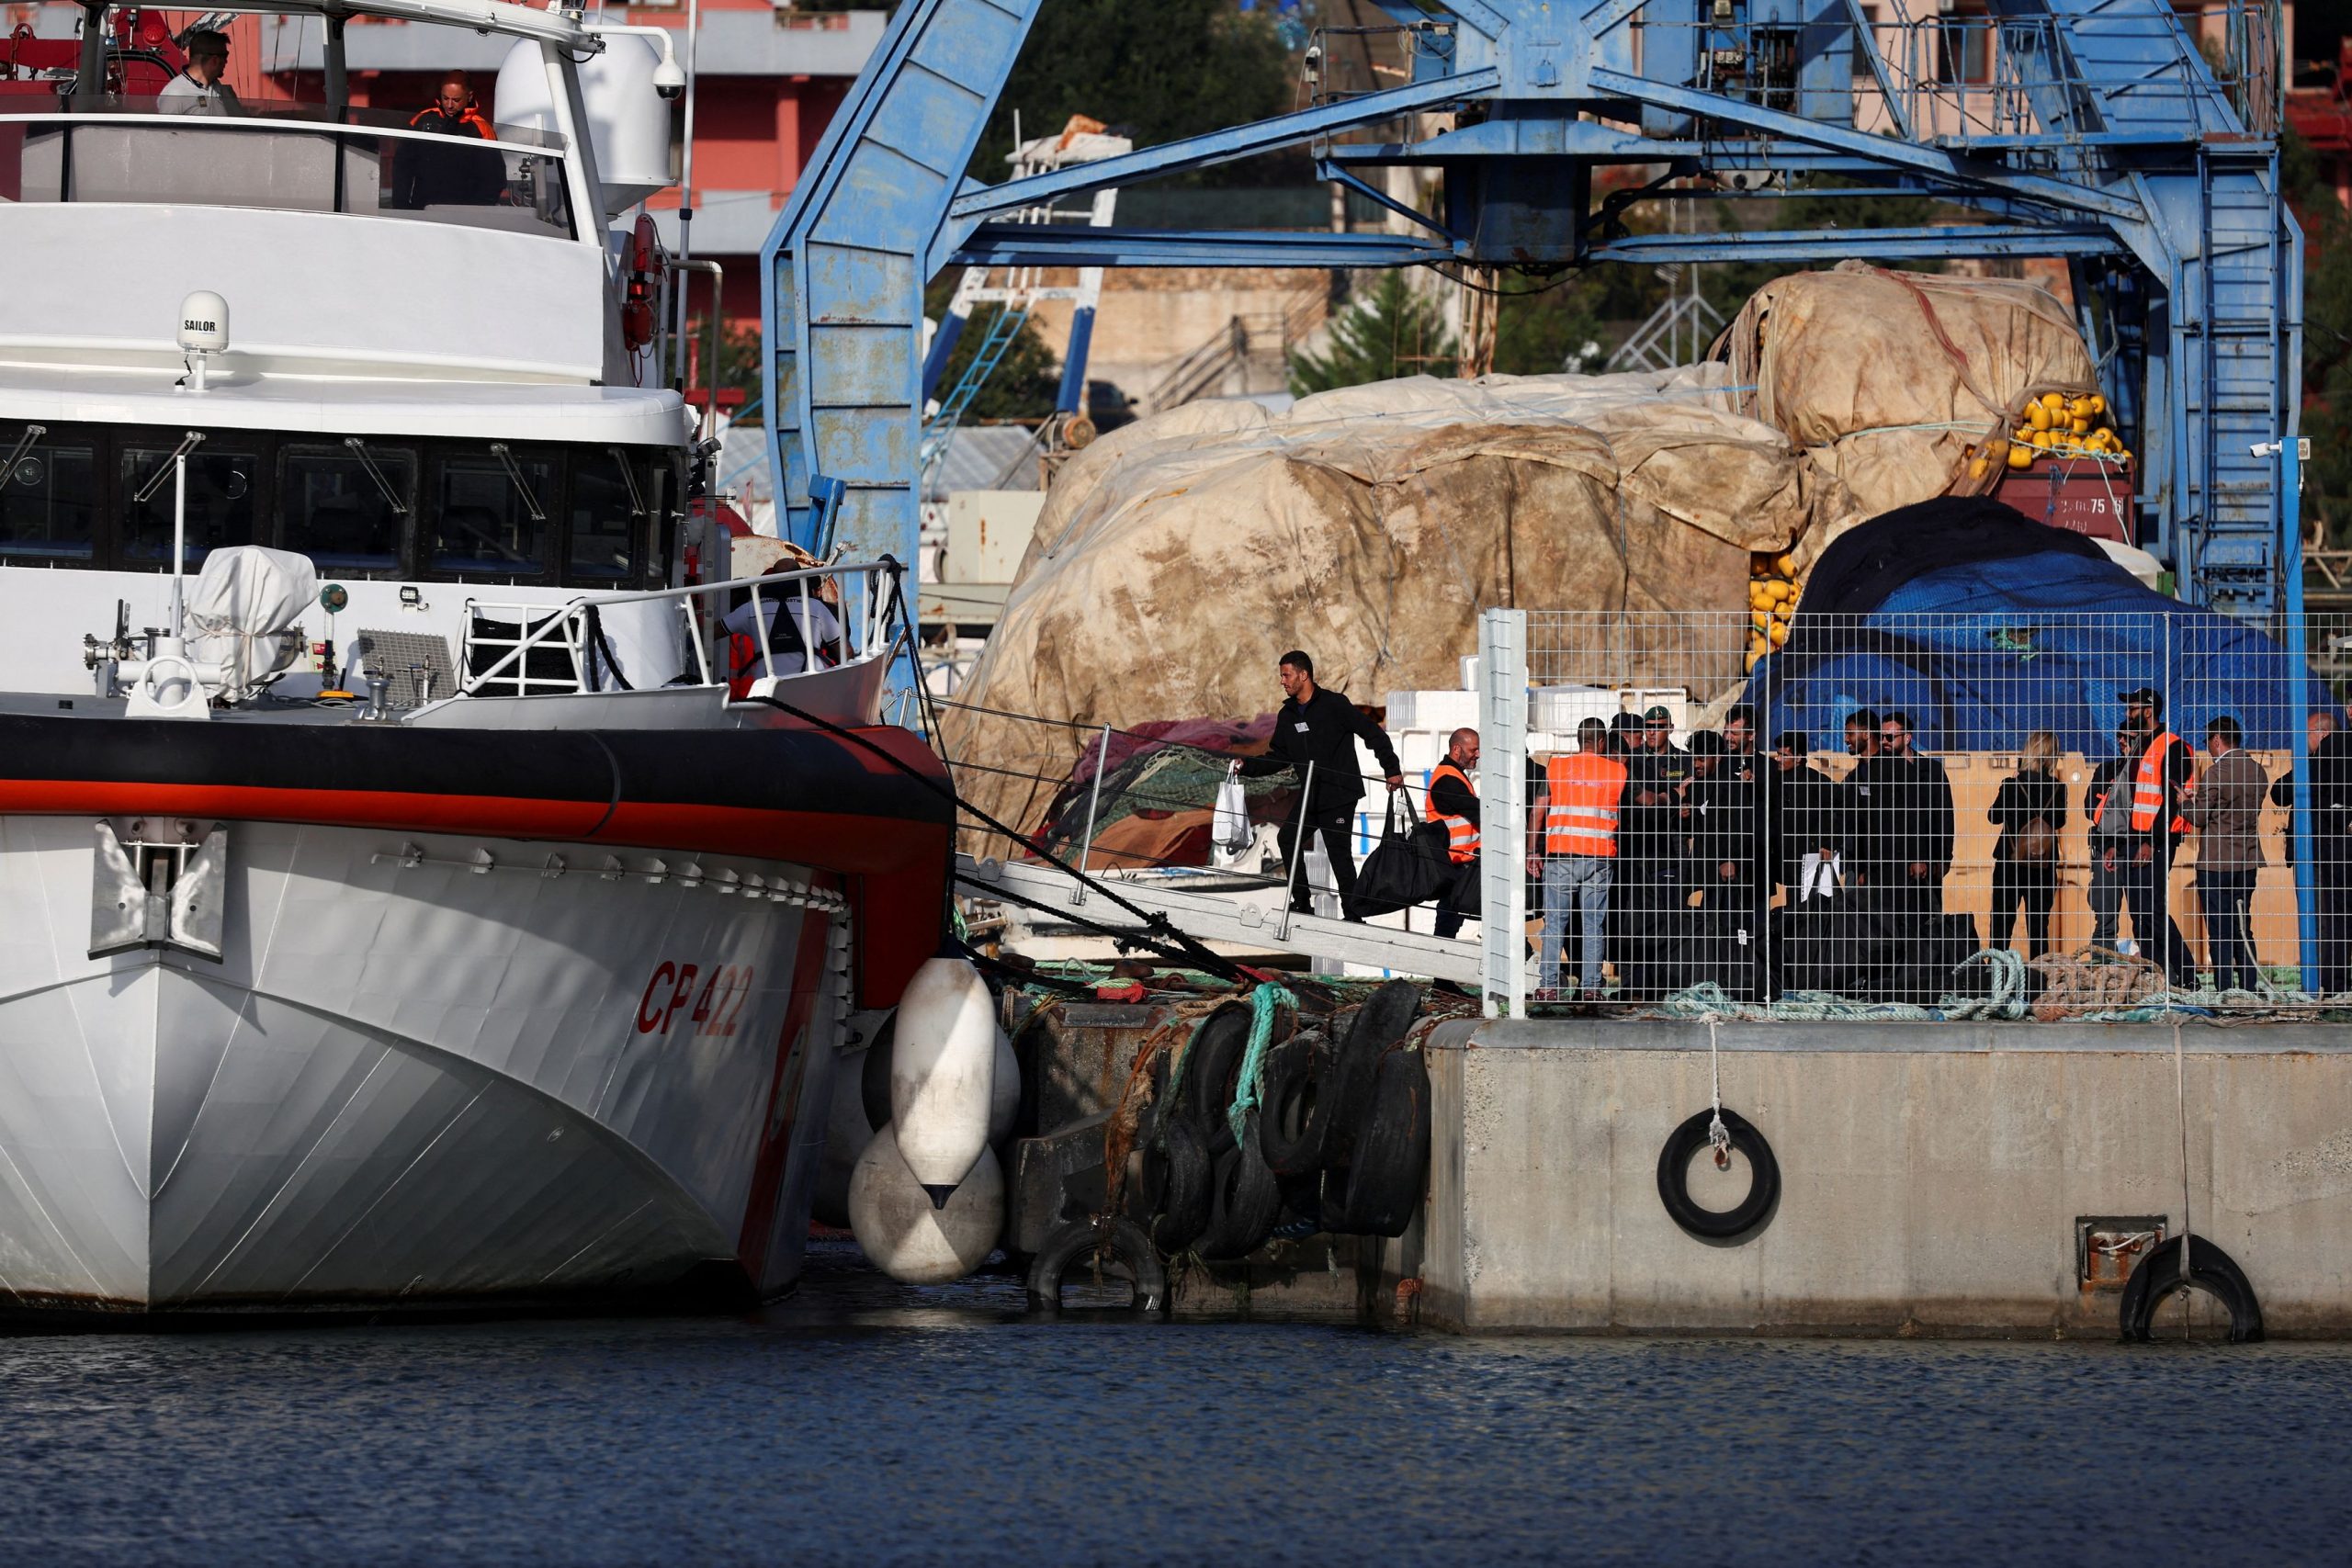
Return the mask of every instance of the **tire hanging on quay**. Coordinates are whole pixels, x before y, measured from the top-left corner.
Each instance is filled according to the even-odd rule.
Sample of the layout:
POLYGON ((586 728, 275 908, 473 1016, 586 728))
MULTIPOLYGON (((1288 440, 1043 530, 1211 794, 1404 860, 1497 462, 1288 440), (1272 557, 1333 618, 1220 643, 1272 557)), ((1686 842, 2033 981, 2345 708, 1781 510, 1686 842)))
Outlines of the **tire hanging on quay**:
MULTIPOLYGON (((1745 1240, 1767 1224, 1781 1191, 1778 1163, 1769 1142, 1754 1125, 1729 1108, 1719 1111, 1731 1147, 1748 1160, 1752 1179, 1747 1197, 1731 1210, 1718 1211, 1700 1206, 1688 1189, 1688 1168, 1692 1156, 1709 1145, 1715 1109, 1697 1112, 1675 1128, 1661 1151, 1656 1174, 1659 1195, 1669 1216, 1685 1232, 1702 1240, 1723 1242, 1745 1240)), ((1718 1168, 1729 1168, 1728 1154, 1716 1154, 1718 1168)))

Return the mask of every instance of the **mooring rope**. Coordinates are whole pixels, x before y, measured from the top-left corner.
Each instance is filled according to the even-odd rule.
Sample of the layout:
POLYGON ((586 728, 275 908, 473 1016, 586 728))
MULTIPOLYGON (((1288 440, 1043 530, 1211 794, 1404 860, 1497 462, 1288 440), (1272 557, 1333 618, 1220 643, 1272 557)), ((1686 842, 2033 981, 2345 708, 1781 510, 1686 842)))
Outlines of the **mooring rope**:
POLYGON ((1251 992, 1252 1027, 1238 1073, 1234 1099, 1227 1111, 1227 1122, 1238 1142, 1244 1139, 1247 1113, 1260 1105, 1260 1080, 1272 1041, 1277 1009, 1287 1006, 1295 1016, 1299 1005, 1297 998, 1284 986, 1270 981, 1261 983, 1251 992))

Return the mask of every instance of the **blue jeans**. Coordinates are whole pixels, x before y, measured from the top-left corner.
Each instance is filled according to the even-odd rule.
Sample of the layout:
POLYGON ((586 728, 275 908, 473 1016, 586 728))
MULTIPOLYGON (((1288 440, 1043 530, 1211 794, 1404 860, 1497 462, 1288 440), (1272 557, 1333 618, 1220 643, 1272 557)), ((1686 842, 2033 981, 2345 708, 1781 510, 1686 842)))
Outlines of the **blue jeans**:
POLYGON ((1561 953, 1572 892, 1581 912, 1580 997, 1594 999, 1600 994, 1604 930, 1613 877, 1614 861, 1605 857, 1565 855, 1546 857, 1544 863, 1544 923, 1540 952, 1540 976, 1544 989, 1560 988, 1561 953))

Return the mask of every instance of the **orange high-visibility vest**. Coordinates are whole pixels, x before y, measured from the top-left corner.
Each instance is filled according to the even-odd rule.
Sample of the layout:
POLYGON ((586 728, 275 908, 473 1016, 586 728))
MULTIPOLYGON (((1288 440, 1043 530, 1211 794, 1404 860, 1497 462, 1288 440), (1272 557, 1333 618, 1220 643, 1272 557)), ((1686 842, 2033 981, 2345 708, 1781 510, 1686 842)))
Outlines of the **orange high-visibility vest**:
POLYGON ((1628 773, 1623 763, 1597 753, 1581 752, 1552 757, 1546 763, 1545 853, 1613 858, 1621 797, 1628 773))
POLYGON ((1433 787, 1440 777, 1450 776, 1459 781, 1475 795, 1476 788, 1461 769, 1448 761, 1442 761, 1431 772, 1430 781, 1432 789, 1425 797, 1425 820, 1442 821, 1448 829, 1450 860, 1454 863, 1468 863, 1476 858, 1480 843, 1479 829, 1466 818, 1442 815, 1436 807, 1433 787))
MULTIPOLYGON (((2178 736, 2165 730, 2153 739, 2136 766, 2132 783, 2131 825, 2134 833, 2150 832, 2164 807, 2165 771, 2170 748, 2180 743, 2178 736)), ((2097 826, 2118 791, 2112 782, 2092 819, 2097 826)), ((2169 822, 2169 831, 2176 834, 2188 832, 2191 824, 2177 814, 2169 822)))

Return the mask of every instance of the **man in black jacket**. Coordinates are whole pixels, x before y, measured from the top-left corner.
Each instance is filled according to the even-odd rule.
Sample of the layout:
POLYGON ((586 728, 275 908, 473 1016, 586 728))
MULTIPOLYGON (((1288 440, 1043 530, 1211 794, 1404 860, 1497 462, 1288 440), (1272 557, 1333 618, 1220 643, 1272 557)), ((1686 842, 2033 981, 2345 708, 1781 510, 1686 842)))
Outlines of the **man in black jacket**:
POLYGON ((1899 710, 1887 713, 1881 724, 1881 757, 1892 762, 1896 778, 1891 865, 1886 868, 1889 885, 1881 889, 1908 928, 1925 931, 1925 918, 1943 913, 1943 885, 1951 862, 1955 833, 1954 806, 1948 774, 1940 760, 1919 756, 1914 750, 1909 715, 1899 710))
POLYGON ((1281 825, 1280 844, 1285 865, 1297 864, 1289 893, 1294 912, 1312 913, 1303 855, 1295 854, 1300 823, 1321 839, 1342 908, 1354 888, 1355 868, 1351 851, 1351 818, 1363 792, 1353 742, 1361 738, 1377 759, 1391 793, 1403 789, 1402 767, 1393 745, 1379 726, 1354 707, 1342 694, 1317 686, 1311 657, 1294 649, 1282 655, 1277 671, 1287 698, 1277 714, 1267 757, 1244 765, 1244 773, 1266 773, 1286 767, 1299 775, 1304 790, 1312 767, 1311 793, 1281 825))
MULTIPOLYGON (((1768 824, 1772 845, 1770 874, 1786 888, 1791 905, 1804 900, 1804 869, 1806 858, 1835 848, 1838 831, 1835 820, 1835 781, 1809 762, 1809 739, 1801 731, 1790 731, 1778 736, 1765 779, 1768 804, 1768 824)), ((1834 893, 1834 874, 1827 886, 1834 893)))

